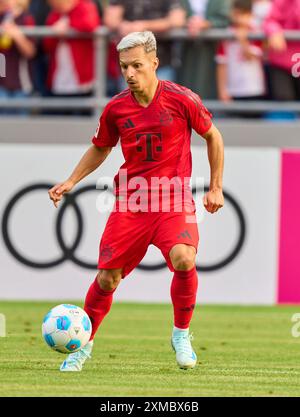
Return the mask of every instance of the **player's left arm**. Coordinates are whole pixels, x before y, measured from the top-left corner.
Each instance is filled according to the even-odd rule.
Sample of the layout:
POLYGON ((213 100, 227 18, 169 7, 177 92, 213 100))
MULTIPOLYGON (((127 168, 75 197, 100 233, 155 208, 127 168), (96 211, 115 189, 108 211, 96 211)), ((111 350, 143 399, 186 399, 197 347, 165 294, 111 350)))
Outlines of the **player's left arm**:
POLYGON ((222 189, 223 185, 223 178, 224 156, 224 146, 222 136, 219 130, 212 124, 209 130, 205 133, 201 135, 207 142, 207 150, 210 167, 210 182, 209 191, 204 195, 203 202, 206 209, 209 213, 214 213, 220 209, 224 204, 224 198, 222 189))

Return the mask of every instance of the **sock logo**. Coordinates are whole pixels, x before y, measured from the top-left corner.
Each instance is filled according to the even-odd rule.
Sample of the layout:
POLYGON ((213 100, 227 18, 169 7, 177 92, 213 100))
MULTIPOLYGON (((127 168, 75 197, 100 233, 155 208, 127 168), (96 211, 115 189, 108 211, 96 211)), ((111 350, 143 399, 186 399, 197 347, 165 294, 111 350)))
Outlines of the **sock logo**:
POLYGON ((187 311, 185 312, 193 311, 195 307, 195 304, 193 304, 188 307, 181 308, 180 311, 187 311))

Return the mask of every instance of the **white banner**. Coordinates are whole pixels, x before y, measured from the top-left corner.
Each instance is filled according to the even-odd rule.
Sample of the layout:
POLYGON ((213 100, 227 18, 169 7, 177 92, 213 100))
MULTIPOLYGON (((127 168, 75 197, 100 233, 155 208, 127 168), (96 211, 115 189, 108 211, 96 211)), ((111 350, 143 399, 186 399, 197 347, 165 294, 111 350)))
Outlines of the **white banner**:
MULTIPOLYGON (((48 198, 47 185, 66 179, 86 149, 83 145, 29 145, 0 145, 1 184, 0 205, 3 237, 0 246, 0 299, 48 299, 68 301, 83 298, 96 273, 96 269, 87 269, 97 263, 99 240, 109 214, 97 212, 96 203, 99 192, 95 187, 96 181, 107 176, 113 177, 124 160, 119 146, 113 150, 101 168, 77 186, 78 193, 74 198, 73 203, 64 210, 55 208, 48 198), (90 184, 90 189, 83 189, 90 184)), ((200 241, 197 258, 197 265, 204 270, 199 270, 198 303, 272 304, 276 301, 277 281, 277 270, 279 166, 279 151, 275 149, 227 148, 225 157, 224 190, 226 194, 225 207, 214 216, 199 210, 199 218, 203 220, 199 223, 200 241)), ((172 273, 164 266, 159 269, 145 271, 137 268, 122 281, 115 295, 116 300, 151 302, 165 302, 170 300, 169 291, 172 273)), ((193 162, 193 177, 204 177, 205 184, 209 184, 209 167, 205 147, 196 146, 192 148, 193 162)), ((154 267, 164 261, 158 248, 150 246, 142 264, 154 267)))

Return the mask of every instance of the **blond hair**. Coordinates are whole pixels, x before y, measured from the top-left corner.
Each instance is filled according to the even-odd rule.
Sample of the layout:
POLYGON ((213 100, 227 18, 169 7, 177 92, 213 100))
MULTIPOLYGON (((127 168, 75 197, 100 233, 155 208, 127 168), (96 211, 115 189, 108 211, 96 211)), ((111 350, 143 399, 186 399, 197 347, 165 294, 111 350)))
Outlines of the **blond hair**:
POLYGON ((149 53, 157 50, 157 46, 156 39, 153 33, 149 31, 146 31, 142 32, 133 32, 122 38, 118 45, 117 46, 117 51, 119 52, 140 46, 143 46, 146 53, 149 53))

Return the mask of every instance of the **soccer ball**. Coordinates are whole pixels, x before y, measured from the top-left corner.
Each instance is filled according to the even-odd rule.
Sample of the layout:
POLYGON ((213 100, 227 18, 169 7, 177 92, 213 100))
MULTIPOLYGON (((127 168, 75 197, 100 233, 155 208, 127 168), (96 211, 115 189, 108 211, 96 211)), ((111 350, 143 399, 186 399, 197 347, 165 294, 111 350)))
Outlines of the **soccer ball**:
POLYGON ((91 334, 92 328, 90 320, 88 316, 84 310, 77 306, 69 304, 61 304, 51 309, 45 317, 42 324, 42 334, 47 344, 54 350, 63 353, 72 353, 78 351, 88 343, 91 334))

